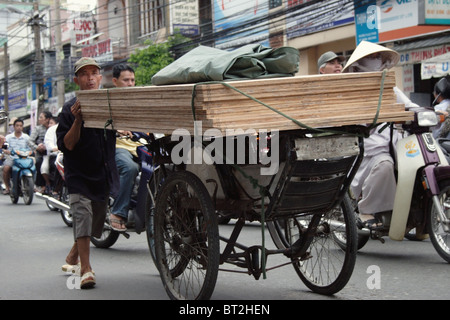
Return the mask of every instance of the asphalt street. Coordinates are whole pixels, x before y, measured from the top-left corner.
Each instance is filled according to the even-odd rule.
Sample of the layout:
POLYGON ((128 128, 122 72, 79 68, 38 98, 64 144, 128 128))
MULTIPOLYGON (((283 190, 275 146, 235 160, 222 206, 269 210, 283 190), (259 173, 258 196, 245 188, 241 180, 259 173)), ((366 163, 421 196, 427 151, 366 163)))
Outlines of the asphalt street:
MULTIPOLYGON (((47 299, 70 300, 164 300, 168 299, 156 268, 149 254, 145 234, 131 233, 130 239, 120 238, 114 246, 108 249, 91 248, 92 265, 96 273, 97 283, 96 288, 89 290, 77 290, 75 278, 65 274, 60 269, 73 242, 72 229, 66 226, 57 212, 50 211, 42 200, 35 199, 30 206, 25 206, 20 198, 18 205, 11 204, 9 197, 0 194, 0 300, 18 299, 23 300, 47 299)), ((301 281, 290 265, 269 271, 266 279, 255 280, 252 276, 231 272, 220 271, 212 299, 233 301, 254 300, 262 301, 277 300, 420 300, 450 299, 449 280, 448 276, 450 265, 437 255, 429 239, 422 242, 403 241, 397 242, 387 239, 385 244, 371 240, 358 254, 355 269, 349 282, 343 290, 330 297, 312 293, 301 281), (376 273, 379 277, 373 283, 373 277, 376 273)), ((261 244, 261 231, 259 223, 252 223, 244 228, 239 242, 250 244, 261 244)), ((279 255, 269 257, 268 267, 286 262, 286 258, 279 255)), ((219 227, 222 235, 230 233, 232 225, 219 227)), ((266 239, 267 247, 274 248, 267 233, 266 239)))

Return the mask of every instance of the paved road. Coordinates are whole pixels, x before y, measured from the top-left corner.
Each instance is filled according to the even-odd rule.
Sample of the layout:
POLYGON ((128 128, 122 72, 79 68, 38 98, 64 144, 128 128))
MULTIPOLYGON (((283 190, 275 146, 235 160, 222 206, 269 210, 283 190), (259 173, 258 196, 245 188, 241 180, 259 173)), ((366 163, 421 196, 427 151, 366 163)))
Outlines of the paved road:
MULTIPOLYGON (((97 286, 92 290, 81 290, 71 289, 73 279, 61 272, 60 268, 72 243, 72 229, 65 226, 58 213, 49 211, 42 200, 35 199, 32 205, 26 207, 20 199, 18 205, 12 205, 8 197, 0 195, 0 299, 59 299, 66 300, 89 299, 123 300, 132 299, 166 300, 167 296, 164 290, 157 271, 148 252, 145 235, 132 234, 128 240, 123 237, 110 249, 100 249, 92 247, 91 251, 93 267, 97 275, 97 286)), ((267 279, 254 280, 252 276, 221 271, 212 299, 217 300, 310 300, 409 299, 450 299, 449 278, 450 265, 440 258, 434 250, 430 241, 416 242, 405 241, 397 242, 388 240, 384 245, 377 241, 370 241, 358 255, 356 267, 351 279, 344 289, 332 297, 325 297, 310 292, 301 282, 292 267, 288 266, 268 272, 267 279), (380 273, 379 282, 371 282, 374 270, 380 273), (368 285, 376 285, 374 289, 368 289, 368 285)), ((259 224, 252 224, 244 229, 241 240, 244 243, 259 244, 261 240, 259 224)), ((282 256, 270 256, 268 266, 286 261, 282 256)), ((231 226, 222 226, 221 234, 231 233, 231 226)), ((270 237, 267 235, 268 248, 275 248, 270 243, 270 237)))

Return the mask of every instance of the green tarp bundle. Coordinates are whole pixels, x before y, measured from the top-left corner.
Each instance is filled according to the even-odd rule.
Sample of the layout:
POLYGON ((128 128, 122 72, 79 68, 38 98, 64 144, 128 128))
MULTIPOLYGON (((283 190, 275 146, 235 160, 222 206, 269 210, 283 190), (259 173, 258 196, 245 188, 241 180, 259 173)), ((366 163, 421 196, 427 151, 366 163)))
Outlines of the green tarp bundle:
POLYGON ((160 71, 152 77, 152 84, 157 85, 192 83, 211 81, 215 81, 245 79, 254 79, 275 77, 292 76, 299 70, 299 51, 292 47, 268 48, 254 43, 253 45, 247 45, 233 51, 226 51, 214 48, 204 46, 200 46, 192 50, 160 71))

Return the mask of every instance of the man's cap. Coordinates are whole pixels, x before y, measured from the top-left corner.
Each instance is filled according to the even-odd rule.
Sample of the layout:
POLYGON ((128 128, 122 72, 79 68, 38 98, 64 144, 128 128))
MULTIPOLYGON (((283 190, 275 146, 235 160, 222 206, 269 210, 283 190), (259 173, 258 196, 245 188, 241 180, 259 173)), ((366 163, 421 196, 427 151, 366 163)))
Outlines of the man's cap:
POLYGON ((355 49, 353 53, 350 57, 342 71, 342 73, 351 72, 351 68, 354 63, 372 54, 376 53, 380 53, 382 57, 383 63, 386 63, 386 68, 389 69, 396 65, 400 59, 400 54, 394 50, 390 49, 378 44, 366 41, 362 41, 355 49))
POLYGON ((75 74, 82 68, 86 66, 94 66, 98 68, 99 69, 101 69, 95 59, 88 57, 82 57, 75 63, 74 68, 74 72, 75 74))
POLYGON ((338 59, 341 64, 344 60, 345 62, 345 57, 338 55, 331 51, 325 52, 327 53, 322 54, 318 60, 317 66, 319 70, 322 66, 322 65, 335 59, 338 59))

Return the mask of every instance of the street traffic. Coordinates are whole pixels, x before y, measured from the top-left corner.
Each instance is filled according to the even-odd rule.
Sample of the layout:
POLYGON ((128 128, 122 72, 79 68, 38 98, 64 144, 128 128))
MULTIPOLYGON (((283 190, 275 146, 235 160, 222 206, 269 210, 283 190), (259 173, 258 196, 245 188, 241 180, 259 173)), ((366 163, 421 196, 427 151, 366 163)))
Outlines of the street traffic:
MULTIPOLYGON (((2 223, 0 225, 0 300, 18 299, 23 300, 45 299, 74 300, 112 300, 168 300, 157 270, 151 259, 145 234, 132 234, 129 240, 121 237, 111 249, 99 249, 91 245, 92 266, 97 273, 97 286, 91 290, 78 290, 76 277, 60 271, 67 253, 67 248, 73 241, 73 230, 64 224, 59 213, 50 211, 42 200, 36 199, 31 205, 27 206, 20 202, 16 205, 11 204, 9 196, 0 196, 0 214, 2 223)), ((438 255, 429 240, 418 242, 406 240, 399 242, 386 239, 385 245, 373 240, 358 252, 355 269, 346 287, 333 296, 324 296, 312 293, 300 280, 291 264, 267 272, 267 279, 256 280, 252 277, 245 274, 232 272, 220 272, 212 300, 353 300, 413 300, 420 299, 431 300, 450 299, 448 272, 449 265, 438 255)), ((242 232, 240 242, 253 244, 261 241, 261 224, 253 222, 245 226, 242 232)), ((285 258, 275 255, 268 258, 267 268, 286 262, 285 258)), ((233 219, 229 225, 220 225, 220 233, 226 235, 232 231, 233 219)), ((225 264, 219 268, 236 271, 243 271, 225 264)), ((270 248, 274 247, 267 232, 266 245, 270 248)))

